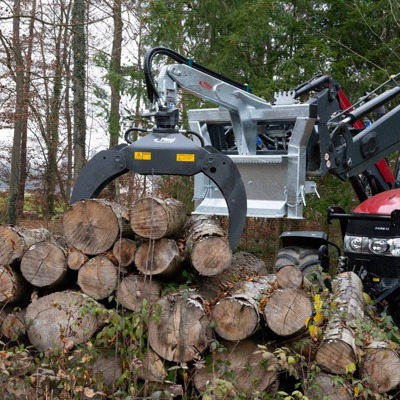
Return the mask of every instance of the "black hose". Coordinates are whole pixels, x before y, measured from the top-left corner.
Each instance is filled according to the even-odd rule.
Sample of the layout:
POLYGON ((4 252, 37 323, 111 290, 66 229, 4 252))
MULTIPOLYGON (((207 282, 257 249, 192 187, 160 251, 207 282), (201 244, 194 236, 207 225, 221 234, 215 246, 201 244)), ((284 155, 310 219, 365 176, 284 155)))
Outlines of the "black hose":
POLYGON ((185 64, 189 65, 195 69, 205 73, 227 83, 231 85, 239 88, 246 91, 250 91, 248 85, 240 83, 215 72, 194 62, 189 58, 185 57, 173 50, 163 47, 155 47, 150 50, 146 55, 144 59, 144 72, 147 91, 149 101, 153 103, 155 99, 159 99, 159 96, 155 86, 154 80, 151 69, 153 59, 155 55, 160 54, 168 56, 176 61, 181 64, 185 64))

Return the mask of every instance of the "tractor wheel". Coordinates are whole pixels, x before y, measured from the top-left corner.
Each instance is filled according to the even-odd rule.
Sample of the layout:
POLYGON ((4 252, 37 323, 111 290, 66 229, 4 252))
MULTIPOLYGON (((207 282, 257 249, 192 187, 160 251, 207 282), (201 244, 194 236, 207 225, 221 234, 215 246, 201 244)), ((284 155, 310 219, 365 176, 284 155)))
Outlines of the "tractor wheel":
POLYGON ((275 271, 277 271, 281 268, 287 265, 293 265, 298 267, 302 271, 304 275, 313 285, 322 290, 326 288, 323 277, 317 248, 310 248, 293 246, 291 247, 284 247, 280 249, 277 255, 275 266, 275 271))

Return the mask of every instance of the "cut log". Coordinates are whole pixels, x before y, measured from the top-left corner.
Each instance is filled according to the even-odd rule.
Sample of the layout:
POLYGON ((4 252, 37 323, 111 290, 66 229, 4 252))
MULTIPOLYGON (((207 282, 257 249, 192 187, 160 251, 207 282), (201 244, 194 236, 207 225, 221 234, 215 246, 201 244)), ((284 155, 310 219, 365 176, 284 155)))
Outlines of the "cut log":
POLYGON ((78 344, 88 341, 101 324, 101 319, 95 311, 103 308, 100 304, 86 295, 76 292, 65 291, 63 292, 56 292, 38 299, 34 301, 27 307, 25 317, 25 324, 30 342, 38 351, 43 351, 50 348, 53 349, 67 350, 78 344))
POLYGON ((70 245, 88 255, 97 255, 110 249, 119 237, 126 237, 132 234, 129 226, 128 217, 128 211, 123 207, 115 203, 99 199, 92 199, 88 200, 81 200, 72 205, 68 211, 63 216, 63 228, 65 237, 70 245))
POLYGON ((346 374, 349 365, 357 364, 357 356, 354 335, 351 326, 356 317, 364 317, 363 306, 362 283, 359 277, 353 272, 345 272, 338 275, 332 282, 332 303, 334 304, 335 310, 328 322, 324 333, 322 342, 317 351, 316 360, 319 367, 326 372, 336 374, 346 374))
POLYGON ((186 228, 186 254, 194 268, 202 275, 210 276, 218 274, 230 265, 232 261, 232 254, 226 234, 222 228, 217 218, 203 215, 192 215, 188 221, 186 228))
POLYGON ((248 281, 242 282, 237 285, 231 290, 229 295, 216 302, 212 309, 212 319, 215 323, 214 330, 221 338, 232 341, 242 340, 252 335, 259 326, 260 316, 260 301, 262 297, 272 292, 276 281, 276 275, 269 275, 254 279, 253 281, 248 281))
POLYGON ((20 260, 26 250, 34 244, 51 238, 51 233, 47 230, 43 228, 35 229, 29 229, 21 227, 9 226, 4 225, 0 227, 0 265, 9 265, 20 260))
POLYGON ((311 284, 304 276, 301 270, 297 267, 293 265, 288 265, 282 267, 278 269, 276 273, 278 285, 281 288, 309 288, 311 284))
POLYGON ((1 332, 3 336, 11 340, 16 340, 26 334, 25 317, 25 309, 20 311, 14 311, 9 313, 3 320, 1 326, 1 332))
POLYGON ((148 303, 152 303, 158 300, 161 295, 161 285, 156 281, 150 277, 146 277, 142 275, 135 275, 131 274, 123 278, 118 286, 116 294, 118 300, 121 305, 130 310, 137 311, 143 307, 143 299, 148 303))
POLYGON ((137 245, 135 241, 131 239, 125 238, 121 238, 114 244, 113 249, 113 254, 116 259, 118 264, 122 267, 129 267, 134 263, 135 253, 137 249, 137 245))
POLYGON ((220 344, 224 350, 212 352, 211 357, 205 357, 210 360, 208 365, 199 369, 193 368, 193 382, 196 389, 200 392, 211 392, 216 380, 225 378, 229 376, 229 381, 233 383, 236 391, 250 395, 256 391, 265 392, 270 392, 275 390, 275 383, 277 383, 278 375, 277 369, 273 367, 277 362, 276 357, 271 353, 267 356, 261 352, 256 343, 250 339, 246 339, 236 343, 222 341, 220 344))
POLYGON ((40 287, 53 287, 58 285, 66 278, 67 272, 67 266, 66 251, 54 242, 50 241, 45 241, 31 246, 24 254, 21 260, 21 272, 26 281, 35 286, 40 287))
POLYGON ((111 295, 117 286, 118 276, 118 272, 116 266, 106 257, 102 255, 99 255, 89 260, 79 269, 78 276, 78 284, 84 293, 96 300, 104 299, 111 295))
POLYGON ((305 389, 305 394, 309 400, 315 400, 328 399, 333 400, 352 400, 353 398, 351 389, 351 385, 346 381, 335 376, 323 373, 319 373, 313 377, 311 382, 307 381, 307 386, 305 389))
POLYGON ((88 256, 81 251, 76 249, 73 249, 69 251, 67 258, 67 263, 68 267, 72 270, 79 270, 84 263, 88 260, 88 256))
POLYGON ((0 266, 0 304, 14 303, 20 301, 28 300, 32 290, 28 283, 26 282, 20 274, 8 265, 0 266))
POLYGON ((146 197, 138 200, 133 204, 130 210, 130 221, 132 230, 138 235, 145 238, 154 239, 159 239, 165 237, 172 237, 181 233, 187 217, 187 212, 184 204, 176 199, 170 198, 165 200, 153 197, 146 197))
POLYGON ((178 275, 182 269, 182 264, 184 260, 184 256, 181 252, 175 240, 171 239, 164 238, 157 240, 143 242, 138 248, 135 255, 135 264, 139 271, 146 275, 158 275, 164 277, 173 277, 178 275))
POLYGON ((362 368, 361 375, 366 379, 366 383, 373 392, 382 393, 386 393, 397 387, 400 383, 400 358, 398 352, 394 349, 397 347, 393 343, 383 342, 372 342, 367 348, 363 357, 362 368))
POLYGON ((167 377, 167 373, 166 369, 164 365, 165 361, 160 358, 158 354, 157 354, 150 348, 144 353, 142 364, 137 367, 137 373, 140 379, 151 382, 164 382, 165 378, 167 377))
POLYGON ((88 367, 89 371, 93 376, 95 384, 95 389, 100 390, 110 395, 112 395, 117 390, 118 386, 118 380, 123 373, 122 362, 121 357, 113 351, 105 349, 100 349, 100 353, 97 357, 95 361, 88 367))
POLYGON ((153 350, 161 357, 167 360, 177 362, 184 362, 192 360, 200 354, 208 347, 211 331, 209 327, 210 321, 207 315, 203 299, 195 293, 189 293, 188 292, 171 294, 163 297, 154 304, 148 327, 148 341, 153 350))
POLYGON ((248 281, 256 277, 268 275, 268 272, 264 261, 258 257, 248 252, 241 251, 233 254, 231 264, 218 274, 210 276, 201 276, 199 280, 199 292, 208 300, 214 299, 224 292, 230 290, 241 281, 248 281))
POLYGON ((282 337, 288 337, 299 334, 306 329, 306 320, 311 317, 313 312, 313 307, 311 299, 304 290, 293 288, 277 289, 271 296, 265 306, 263 312, 264 319, 269 329, 276 334, 282 337))

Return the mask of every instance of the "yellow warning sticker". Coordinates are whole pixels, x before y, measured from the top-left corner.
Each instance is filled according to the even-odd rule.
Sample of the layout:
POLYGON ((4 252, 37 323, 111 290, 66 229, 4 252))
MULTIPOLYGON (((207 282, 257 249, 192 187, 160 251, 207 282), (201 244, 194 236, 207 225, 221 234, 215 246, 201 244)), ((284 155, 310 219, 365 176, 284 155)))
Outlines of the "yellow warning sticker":
POLYGON ((176 161, 179 162, 194 162, 195 160, 195 154, 176 154, 176 161))
POLYGON ((134 152, 134 159, 137 160, 144 160, 146 161, 151 160, 152 153, 150 152, 134 152))

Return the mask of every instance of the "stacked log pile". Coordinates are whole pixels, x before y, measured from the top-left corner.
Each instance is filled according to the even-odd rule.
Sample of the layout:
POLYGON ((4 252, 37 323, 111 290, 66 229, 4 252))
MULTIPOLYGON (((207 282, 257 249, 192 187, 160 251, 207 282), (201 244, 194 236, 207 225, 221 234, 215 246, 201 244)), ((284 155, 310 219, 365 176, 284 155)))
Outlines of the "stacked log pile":
MULTIPOLYGON (((358 276, 350 272, 338 275, 332 281, 332 292, 318 292, 295 266, 282 266, 276 273, 269 273, 260 257, 244 252, 231 253, 226 235, 217 218, 197 215, 188 216, 183 205, 174 199, 152 198, 139 199, 129 210, 117 204, 103 200, 86 200, 75 203, 62 217, 64 236, 56 237, 47 230, 0 226, 0 275, 1 331, 5 350, 23 342, 26 348, 16 355, 4 350, 1 362, 12 378, 0 387, 11 398, 25 398, 42 386, 62 393, 71 377, 58 361, 50 368, 34 364, 37 354, 55 354, 69 361, 71 370, 86 368, 78 387, 82 398, 106 398, 124 390, 135 398, 145 398, 153 393, 165 398, 185 395, 216 399, 244 397, 254 398, 255 393, 263 393, 264 398, 278 398, 278 391, 289 390, 294 378, 309 399, 349 399, 370 394, 383 399, 394 395, 400 384, 400 360, 397 343, 383 333, 376 314, 364 312, 362 284, 358 276), (102 384, 96 384, 99 374, 102 384), (20 390, 21 382, 28 386, 20 390), (95 346, 96 357, 91 355, 95 346), (122 323, 129 320, 132 326, 122 323)), ((42 390, 44 399, 49 393, 42 390)))

